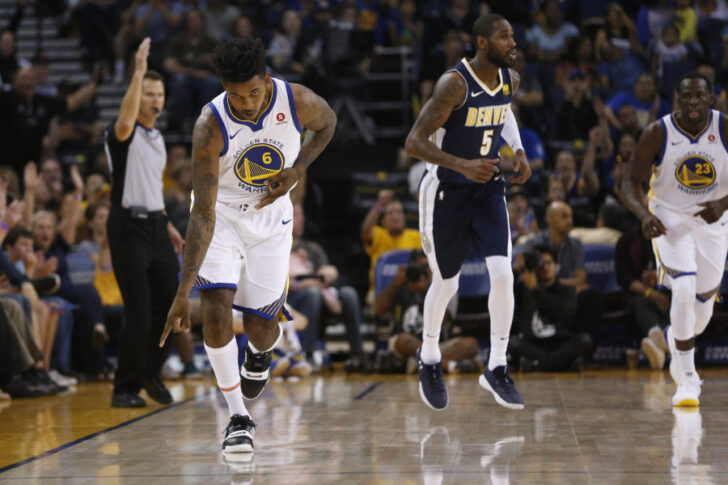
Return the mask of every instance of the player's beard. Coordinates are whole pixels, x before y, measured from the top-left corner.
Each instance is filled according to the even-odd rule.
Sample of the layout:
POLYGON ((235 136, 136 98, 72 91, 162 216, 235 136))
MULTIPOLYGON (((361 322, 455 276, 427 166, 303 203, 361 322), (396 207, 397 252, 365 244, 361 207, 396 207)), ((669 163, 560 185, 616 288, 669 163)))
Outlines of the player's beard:
POLYGON ((507 59, 508 52, 502 56, 498 56, 490 52, 487 53, 487 58, 491 63, 495 65, 499 68, 507 68, 511 67, 515 63, 510 63, 507 59))

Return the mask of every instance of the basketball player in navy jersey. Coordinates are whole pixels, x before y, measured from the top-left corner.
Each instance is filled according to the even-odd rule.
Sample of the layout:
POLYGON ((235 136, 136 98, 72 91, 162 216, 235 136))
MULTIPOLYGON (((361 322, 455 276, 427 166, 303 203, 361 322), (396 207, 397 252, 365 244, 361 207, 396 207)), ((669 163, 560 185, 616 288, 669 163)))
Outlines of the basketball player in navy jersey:
POLYGON ((293 207, 288 193, 333 137, 337 117, 324 100, 306 87, 275 78, 266 72, 264 47, 260 39, 240 38, 221 44, 213 53, 213 62, 225 90, 203 108, 193 130, 192 160, 194 196, 177 293, 170 309, 160 346, 172 330, 178 332, 190 328, 190 291, 194 287, 200 291, 205 347, 218 384, 227 402, 231 419, 224 433, 222 448, 224 453, 253 453, 254 425, 242 398, 256 399, 269 381, 272 350, 282 333, 278 322, 284 312, 292 237, 293 207), (238 349, 232 326, 232 307, 243 311, 247 342, 243 367, 238 370, 238 349), (302 129, 310 130, 313 134, 301 143, 302 129))
POLYGON ((407 139, 407 153, 427 162, 427 170, 421 182, 419 204, 422 245, 432 270, 432 282, 425 299, 423 343, 417 353, 421 398, 431 409, 442 410, 448 406, 448 394, 443 380, 440 351, 438 345, 444 313, 449 300, 456 294, 462 262, 469 256, 484 257, 490 277, 491 288, 488 303, 491 322, 491 350, 488 364, 479 380, 481 386, 492 393, 499 404, 509 409, 523 409, 523 399, 508 374, 506 355, 514 307, 513 280, 511 265, 511 242, 505 196, 505 183, 498 158, 498 148, 502 136, 516 152, 510 181, 523 184, 531 174, 520 139, 515 118, 509 107, 521 79, 515 71, 508 69, 516 60, 516 47, 511 26, 503 16, 488 14, 474 22, 473 35, 477 44, 476 56, 472 60, 464 59, 440 77, 430 100, 424 106, 407 139))

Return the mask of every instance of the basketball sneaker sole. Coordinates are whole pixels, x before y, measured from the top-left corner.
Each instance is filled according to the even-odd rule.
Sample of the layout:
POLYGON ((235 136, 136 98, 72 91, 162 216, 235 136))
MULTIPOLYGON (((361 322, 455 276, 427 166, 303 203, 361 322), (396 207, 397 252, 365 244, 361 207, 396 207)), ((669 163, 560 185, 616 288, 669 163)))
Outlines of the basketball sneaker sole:
POLYGON ((515 410, 521 410, 524 408, 524 404, 513 403, 509 403, 500 397, 500 396, 490 385, 485 376, 481 374, 478 381, 480 386, 491 393, 494 397, 497 403, 502 406, 508 409, 515 410))

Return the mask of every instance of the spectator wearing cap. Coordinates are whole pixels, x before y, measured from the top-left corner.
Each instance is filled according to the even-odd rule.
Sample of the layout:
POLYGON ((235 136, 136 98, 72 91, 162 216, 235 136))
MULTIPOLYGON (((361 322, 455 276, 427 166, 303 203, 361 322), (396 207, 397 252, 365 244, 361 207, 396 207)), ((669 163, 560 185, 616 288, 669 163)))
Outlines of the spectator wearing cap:
POLYGON ((588 136, 589 130, 598 123, 598 118, 592 102, 589 84, 585 73, 580 69, 575 69, 570 72, 567 80, 564 84, 565 100, 558 113, 558 138, 562 140, 585 140, 588 136))
POLYGON ((610 124, 618 130, 623 129, 621 124, 615 115, 623 105, 631 105, 635 108, 640 129, 644 129, 649 123, 669 113, 670 109, 669 105, 665 100, 661 99, 658 92, 655 78, 650 73, 641 73, 637 79, 632 91, 621 91, 614 95, 609 101, 606 106, 605 114, 610 124))

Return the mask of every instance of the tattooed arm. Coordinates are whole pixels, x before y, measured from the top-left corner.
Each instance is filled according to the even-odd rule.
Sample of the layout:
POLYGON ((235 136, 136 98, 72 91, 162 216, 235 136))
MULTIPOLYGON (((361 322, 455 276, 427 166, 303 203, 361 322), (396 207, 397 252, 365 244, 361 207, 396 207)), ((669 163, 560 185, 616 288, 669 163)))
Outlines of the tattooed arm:
POLYGON ((273 202, 282 195, 286 194, 289 190, 303 175, 308 167, 320 154, 328 144, 333 136, 337 120, 336 116, 325 100, 301 84, 290 84, 297 116, 302 128, 313 131, 313 135, 306 138, 302 145, 298 156, 293 167, 284 170, 275 176, 267 179, 268 193, 255 208, 259 209, 273 202))
POLYGON ((178 332, 190 328, 190 314, 189 297, 193 284, 211 241, 215 224, 215 207, 217 196, 219 168, 219 155, 224 145, 223 138, 214 115, 209 107, 205 107, 195 125, 193 133, 192 160, 194 200, 187 231, 180 280, 174 302, 168 314, 166 325, 160 341, 162 347, 171 330, 178 332))
POLYGON ((461 173, 471 180, 483 183, 491 179, 498 170, 495 164, 499 160, 482 159, 466 160, 444 152, 429 140, 430 136, 438 130, 447 120, 454 109, 462 104, 467 94, 465 82, 460 75, 454 72, 447 72, 441 76, 437 83, 432 97, 425 104, 407 138, 405 145, 408 155, 454 170, 461 173))

